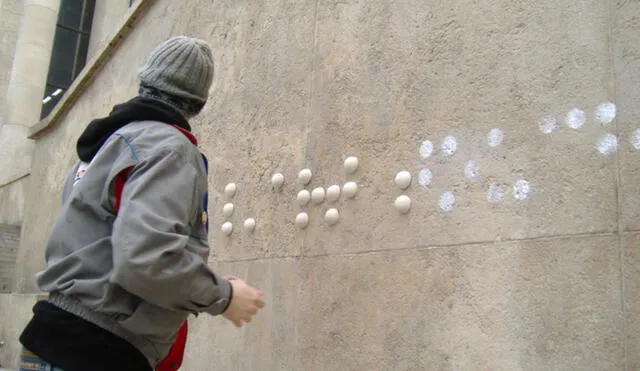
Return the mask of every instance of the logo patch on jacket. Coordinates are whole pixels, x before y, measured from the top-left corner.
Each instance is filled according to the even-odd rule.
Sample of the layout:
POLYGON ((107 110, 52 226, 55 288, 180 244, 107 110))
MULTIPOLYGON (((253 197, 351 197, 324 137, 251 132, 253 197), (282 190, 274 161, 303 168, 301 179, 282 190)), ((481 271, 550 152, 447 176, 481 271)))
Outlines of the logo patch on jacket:
POLYGON ((79 182, 86 173, 89 166, 89 163, 83 162, 81 162, 75 174, 73 185, 74 186, 79 182))

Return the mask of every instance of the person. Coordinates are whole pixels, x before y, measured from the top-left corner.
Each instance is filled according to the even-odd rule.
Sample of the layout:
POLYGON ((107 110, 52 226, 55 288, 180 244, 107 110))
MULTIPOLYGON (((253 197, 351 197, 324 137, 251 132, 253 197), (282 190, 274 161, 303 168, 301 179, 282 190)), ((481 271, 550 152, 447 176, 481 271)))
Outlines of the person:
POLYGON ((195 38, 178 35, 158 45, 139 72, 140 85, 138 96, 115 107, 107 117, 93 120, 77 140, 78 162, 71 170, 63 187, 63 204, 46 247, 46 268, 36 276, 38 287, 50 295, 33 307, 33 316, 19 337, 23 346, 21 369, 47 369, 68 371, 177 369, 179 364, 166 365, 166 357, 184 338, 178 339, 178 333, 185 332, 188 315, 206 313, 215 316, 221 315, 239 327, 249 322, 264 305, 264 293, 234 276, 222 277, 208 267, 207 158, 200 152, 188 121, 202 110, 207 100, 214 73, 213 55, 207 43, 195 38))

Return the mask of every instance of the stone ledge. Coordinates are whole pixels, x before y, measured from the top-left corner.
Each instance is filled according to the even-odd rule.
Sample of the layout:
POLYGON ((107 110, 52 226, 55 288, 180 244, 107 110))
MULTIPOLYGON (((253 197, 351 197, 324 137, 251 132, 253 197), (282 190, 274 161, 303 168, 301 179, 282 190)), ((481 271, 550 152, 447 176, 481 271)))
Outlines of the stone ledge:
POLYGON ((131 32, 136 22, 150 7, 154 2, 154 0, 138 0, 131 8, 124 20, 117 29, 117 31, 106 45, 89 61, 80 74, 76 78, 64 96, 49 115, 37 123, 28 130, 28 139, 37 139, 41 137, 49 130, 55 127, 61 120, 64 115, 75 103, 89 85, 95 76, 112 57, 124 38, 131 32))

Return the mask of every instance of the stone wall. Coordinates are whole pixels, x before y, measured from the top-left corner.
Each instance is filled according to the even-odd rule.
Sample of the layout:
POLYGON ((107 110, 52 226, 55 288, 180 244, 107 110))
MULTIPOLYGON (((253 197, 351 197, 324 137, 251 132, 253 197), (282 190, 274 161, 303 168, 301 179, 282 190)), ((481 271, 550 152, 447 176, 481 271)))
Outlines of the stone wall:
POLYGON ((249 327, 239 330, 223 320, 202 316, 193 321, 184 370, 232 369, 237 370, 470 370, 619 370, 640 368, 640 255, 639 138, 633 137, 640 125, 640 2, 628 0, 542 1, 340 1, 294 0, 195 2, 188 10, 176 1, 157 1, 59 125, 37 139, 14 289, 22 293, 37 293, 32 276, 43 267, 43 248, 60 204, 59 195, 66 172, 75 160, 74 143, 82 128, 93 118, 136 92, 135 71, 155 45, 171 35, 187 34, 207 39, 215 49, 216 76, 209 104, 193 124, 210 163, 212 265, 222 273, 242 276, 266 291, 267 307, 249 327), (295 181, 299 169, 310 167, 315 175, 307 189, 355 180, 360 187, 356 199, 300 207, 294 198, 302 186, 295 181), (224 202, 235 203, 234 232, 228 237, 219 232, 224 202), (395 174, 403 169, 414 174, 410 188, 401 191, 394 183, 395 174), (409 214, 399 215, 393 201, 403 193, 413 200, 409 214), (350 154, 360 158, 358 172, 346 175, 341 163, 350 154), (336 226, 325 225, 323 215, 330 206, 338 209, 342 217, 336 226), (276 171, 286 176, 283 192, 273 192, 269 180, 276 171), (301 209, 309 213, 310 225, 298 231, 292 222, 301 209), (257 229, 252 235, 241 231, 244 218, 257 218, 257 229), (228 182, 238 183, 238 194, 230 201, 222 192, 228 182), (453 156, 451 143, 441 146, 446 136, 456 137, 457 150, 453 156), (607 124, 611 111, 605 102, 615 103, 617 116, 607 124), (436 148, 429 157, 428 140, 436 148), (487 136, 497 128, 501 135, 487 136))

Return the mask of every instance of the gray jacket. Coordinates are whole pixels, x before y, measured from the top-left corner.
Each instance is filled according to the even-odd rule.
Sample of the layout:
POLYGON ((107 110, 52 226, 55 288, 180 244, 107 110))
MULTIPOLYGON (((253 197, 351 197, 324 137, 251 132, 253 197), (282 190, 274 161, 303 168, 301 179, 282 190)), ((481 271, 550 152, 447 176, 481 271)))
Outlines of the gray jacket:
POLYGON ((207 265, 208 254, 206 208, 207 180, 205 161, 194 143, 176 128, 160 122, 144 121, 129 124, 114 132, 89 164, 79 163, 74 166, 64 185, 62 211, 56 222, 46 249, 47 268, 37 276, 37 283, 42 290, 50 293, 49 301, 59 307, 83 318, 129 341, 145 355, 152 366, 157 365, 168 353, 180 327, 190 313, 197 314, 201 312, 217 315, 225 310, 230 299, 231 290, 229 282, 215 274, 207 265), (119 211, 115 209, 115 179, 124 169, 131 169, 123 190, 119 211))

